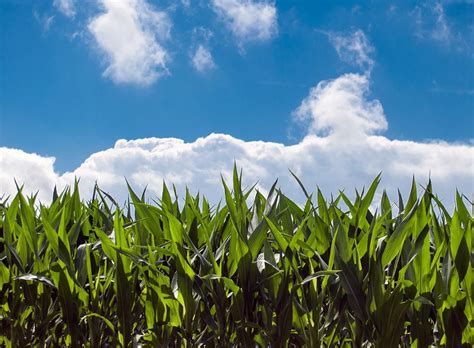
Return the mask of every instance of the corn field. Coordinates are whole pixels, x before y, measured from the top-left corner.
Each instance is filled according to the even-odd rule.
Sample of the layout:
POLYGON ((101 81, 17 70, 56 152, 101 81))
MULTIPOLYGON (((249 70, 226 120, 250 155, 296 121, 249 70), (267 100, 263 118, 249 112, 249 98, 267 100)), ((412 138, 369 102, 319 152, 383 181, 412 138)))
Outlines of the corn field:
POLYGON ((129 202, 121 205, 97 186, 89 202, 80 199, 78 183, 60 193, 55 190, 50 204, 39 203, 34 196, 25 196, 19 187, 16 196, 3 199, 0 208, 0 344, 7 347, 46 346, 128 347, 132 346, 171 347, 423 347, 431 346, 470 347, 474 344, 473 292, 473 251, 471 203, 459 192, 454 195, 456 206, 453 212, 447 212, 432 190, 431 183, 421 188, 413 181, 410 196, 391 202, 385 192, 375 201, 380 177, 351 201, 344 192, 327 200, 319 190, 311 196, 295 176, 308 200, 299 206, 274 185, 267 196, 262 194, 254 187, 243 189, 241 175, 234 169, 232 185, 223 184, 223 202, 212 206, 202 195, 179 197, 163 183, 161 198, 150 199, 129 189, 129 202))

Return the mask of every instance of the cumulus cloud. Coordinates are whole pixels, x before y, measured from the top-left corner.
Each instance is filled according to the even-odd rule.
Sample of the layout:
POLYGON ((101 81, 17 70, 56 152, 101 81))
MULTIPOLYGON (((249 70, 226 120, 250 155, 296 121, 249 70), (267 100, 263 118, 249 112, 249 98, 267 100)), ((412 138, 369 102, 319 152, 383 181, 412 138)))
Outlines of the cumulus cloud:
POLYGON ((212 55, 209 49, 200 44, 197 47, 191 57, 191 62, 193 66, 198 72, 203 73, 210 70, 214 69, 216 66, 212 55))
POLYGON ((75 17, 76 13, 76 10, 74 0, 54 0, 53 4, 60 12, 66 16, 71 18, 75 17))
POLYGON ((169 38, 171 27, 171 22, 166 12, 159 11, 144 0, 101 0, 103 12, 92 19, 87 27, 93 36, 99 48, 104 54, 107 66, 103 75, 110 78, 115 82, 120 83, 142 85, 149 85, 153 83, 161 76, 168 73, 167 64, 170 56, 162 43, 169 38))
POLYGON ((341 60, 351 64, 357 65, 359 67, 368 71, 372 69, 374 62, 370 55, 375 51, 365 34, 362 30, 358 29, 348 35, 343 33, 335 32, 326 32, 331 43, 334 47, 341 60))
POLYGON ((337 141, 346 142, 358 142, 366 136, 387 129, 387 123, 381 103, 377 100, 367 100, 366 95, 369 91, 369 81, 368 76, 357 74, 345 74, 334 80, 322 81, 316 87, 312 88, 308 96, 294 113, 295 117, 301 120, 309 120, 309 132, 313 132, 320 135, 326 135, 330 138, 337 138, 337 141))
MULTIPOLYGON (((380 100, 369 99, 370 75, 366 72, 359 74, 345 74, 335 79, 322 81, 312 88, 293 114, 297 120, 307 122, 307 134, 299 143, 292 145, 261 141, 244 141, 225 134, 213 134, 188 143, 176 138, 151 138, 132 140, 118 140, 112 148, 92 154, 78 168, 60 175, 54 168, 54 158, 27 153, 18 149, 0 148, 0 193, 13 194, 16 190, 14 178, 20 183, 25 183, 25 192, 39 191, 39 198, 44 201, 50 200, 53 186, 57 184, 61 188, 73 182, 75 177, 80 178, 83 197, 90 197, 95 182, 123 202, 127 196, 125 177, 138 191, 147 187, 150 194, 160 194, 162 181, 176 184, 179 193, 183 193, 186 186, 195 194, 198 190, 206 195, 211 201, 216 202, 222 198, 220 175, 230 180, 234 159, 244 171, 244 184, 249 185, 258 182, 258 189, 264 192, 270 188, 275 179, 279 179, 280 187, 291 196, 302 201, 303 197, 299 187, 289 173, 288 168, 297 174, 311 191, 318 186, 327 194, 336 193, 342 188, 350 192, 356 187, 367 186, 379 172, 383 173, 382 185, 394 198, 398 189, 407 193, 413 175, 423 184, 431 177, 435 186, 436 191, 449 208, 453 208, 453 196, 456 189, 468 195, 473 193, 474 144, 452 144, 441 141, 421 142, 391 139, 380 134, 389 127, 380 100)), ((369 44, 362 31, 357 31, 346 39, 342 37, 330 37, 342 59, 351 56, 361 65, 371 65, 369 44)))
POLYGON ((250 0, 211 0, 212 7, 215 12, 221 19, 241 44, 250 41, 262 41, 269 40, 277 34, 277 10, 275 4, 266 0, 262 1, 250 0))
POLYGON ((60 186, 72 183, 75 177, 80 177, 83 196, 89 197, 96 180, 103 189, 124 201, 127 195, 124 177, 139 191, 147 186, 149 194, 160 194, 162 181, 176 184, 181 195, 187 185, 194 194, 199 190, 216 203, 222 196, 220 175, 230 179, 234 158, 243 171, 246 186, 258 182, 258 188, 265 192, 278 177, 280 187, 290 196, 301 201, 303 197, 299 188, 289 173, 288 168, 296 173, 310 190, 314 190, 318 185, 326 194, 337 193, 339 189, 346 189, 349 194, 356 187, 367 186, 379 172, 383 173, 382 185, 395 199, 397 187, 407 194, 413 174, 420 183, 425 183, 430 175, 437 193, 448 207, 453 207, 453 196, 456 188, 468 195, 474 192, 472 174, 474 170, 474 146, 466 144, 451 144, 444 142, 421 142, 393 140, 377 133, 387 128, 386 118, 379 101, 367 99, 368 82, 366 74, 347 74, 333 80, 321 82, 311 90, 295 113, 299 117, 309 118, 310 124, 307 135, 299 143, 292 145, 261 141, 244 141, 225 134, 215 134, 187 143, 180 139, 170 138, 150 138, 134 140, 118 140, 113 148, 93 154, 74 170, 61 175, 54 171, 54 159, 7 148, 0 149, 0 180, 1 192, 14 193, 13 178, 28 184, 26 190, 40 189, 40 199, 49 200, 54 183, 60 186))
POLYGON ((16 188, 15 179, 21 187, 24 183, 24 193, 31 193, 40 190, 40 198, 46 202, 50 199, 49 195, 53 186, 57 183, 61 185, 62 181, 54 169, 55 158, 42 156, 32 153, 27 153, 18 149, 0 147, 0 179, 0 197, 5 194, 10 195, 16 192, 16 188))

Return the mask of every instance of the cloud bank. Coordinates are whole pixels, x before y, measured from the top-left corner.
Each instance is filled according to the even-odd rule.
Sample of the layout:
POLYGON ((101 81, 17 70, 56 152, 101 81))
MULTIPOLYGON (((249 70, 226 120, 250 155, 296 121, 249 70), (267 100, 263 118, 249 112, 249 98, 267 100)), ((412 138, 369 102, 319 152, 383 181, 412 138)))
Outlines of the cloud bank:
POLYGON ((119 83, 141 85, 149 85, 153 83, 161 76, 167 73, 168 52, 162 44, 170 36, 171 22, 166 12, 156 10, 153 6, 143 0, 101 0, 103 11, 89 22, 88 29, 94 38, 98 48, 103 54, 107 66, 104 72, 104 76, 111 78, 114 82, 119 83))
MULTIPOLYGON (((25 192, 39 191, 39 199, 49 202, 54 185, 62 187, 72 184, 75 178, 80 178, 83 197, 90 197, 95 183, 122 202, 127 198, 125 177, 137 191, 147 187, 150 194, 160 195, 163 180, 175 184, 182 195, 187 186, 193 193, 202 192, 214 203, 222 198, 221 175, 227 179, 231 178, 234 160, 244 170, 244 184, 251 186, 258 182, 257 188, 265 193, 278 178, 280 187, 292 198, 303 201, 301 190, 289 172, 293 171, 312 192, 319 186, 327 195, 345 188, 350 196, 355 188, 367 187, 376 175, 382 171, 382 186, 396 199, 397 189, 404 193, 408 192, 413 174, 422 185, 431 177, 436 192, 448 207, 452 209, 455 189, 470 196, 474 193, 474 146, 470 144, 452 144, 441 141, 424 142, 390 139, 382 134, 389 128, 381 101, 370 98, 370 68, 373 63, 370 53, 374 50, 361 30, 346 36, 335 33, 328 35, 341 59, 353 59, 364 72, 344 74, 335 79, 322 81, 312 88, 293 113, 294 120, 306 123, 306 135, 299 143, 292 145, 261 141, 246 141, 224 134, 212 134, 188 143, 176 138, 151 138, 131 140, 118 140, 112 148, 92 154, 77 169, 61 174, 54 170, 54 157, 45 157, 10 148, 0 148, 0 194, 14 194, 16 190, 14 179, 20 184, 25 183, 25 192)), ((124 2, 103 1, 108 11, 94 20, 90 25, 99 33, 111 34, 113 38, 119 40, 123 30, 134 33, 140 38, 148 33, 142 26, 144 22, 154 23, 165 33, 168 29, 163 26, 163 15, 153 10, 142 2, 129 0, 124 2), (122 16, 125 20, 120 29, 116 26, 122 16)), ((125 52, 125 60, 121 60, 121 54, 109 68, 116 78, 127 71, 128 64, 138 63, 125 52)), ((144 73, 126 81, 148 81, 144 73)), ((146 40, 131 45, 135 48, 145 44, 146 40)), ((149 73, 153 63, 142 70, 149 73)), ((110 47, 122 51, 121 44, 110 47)), ((205 64, 201 56, 196 64, 205 64)), ((130 46, 123 46, 127 52, 130 46)))
POLYGON ((261 141, 244 141, 226 134, 212 134, 189 143, 177 138, 152 138, 117 141, 114 147, 91 155, 75 170, 60 175, 54 169, 54 158, 41 156, 9 148, 0 148, 0 184, 2 193, 11 194, 15 192, 14 177, 20 183, 25 183, 25 191, 30 192, 38 190, 40 199, 49 201, 54 184, 62 186, 72 183, 75 177, 80 177, 83 196, 89 197, 95 182, 123 202, 127 198, 125 176, 136 190, 143 190, 147 185, 149 194, 160 194, 162 181, 175 183, 180 193, 188 186, 193 193, 201 192, 207 195, 211 201, 217 202, 222 196, 220 175, 230 179, 234 159, 244 171, 244 184, 251 185, 258 181, 258 188, 265 192, 278 177, 280 187, 290 196, 298 200, 303 198, 300 189, 287 170, 291 169, 304 182, 308 190, 313 190, 318 186, 327 194, 343 189, 350 193, 357 187, 368 186, 373 178, 381 171, 383 175, 382 186, 395 198, 397 188, 407 193, 413 175, 423 184, 431 177, 436 191, 448 207, 452 207, 456 188, 468 195, 473 194, 474 146, 465 144, 451 144, 441 141, 424 143, 411 141, 393 140, 379 134, 388 126, 381 102, 367 99, 369 84, 367 74, 345 74, 333 80, 323 81, 313 88, 295 111, 295 117, 309 122, 308 133, 299 143, 292 145, 261 141))

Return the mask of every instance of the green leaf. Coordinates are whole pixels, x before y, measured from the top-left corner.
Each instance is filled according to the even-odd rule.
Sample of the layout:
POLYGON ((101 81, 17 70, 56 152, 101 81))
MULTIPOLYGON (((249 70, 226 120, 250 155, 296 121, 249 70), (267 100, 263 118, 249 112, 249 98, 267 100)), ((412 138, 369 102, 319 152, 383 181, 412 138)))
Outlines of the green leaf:
POLYGON ((281 251, 285 251, 286 250, 288 246, 288 242, 286 240, 283 236, 281 232, 273 223, 272 221, 265 216, 265 220, 270 228, 270 229, 276 240, 279 246, 281 251))
POLYGON ((417 206, 415 205, 411 210, 397 226, 392 234, 388 238, 384 251, 382 255, 382 266, 385 268, 400 252, 403 246, 405 240, 411 228, 416 220, 416 216, 417 206))

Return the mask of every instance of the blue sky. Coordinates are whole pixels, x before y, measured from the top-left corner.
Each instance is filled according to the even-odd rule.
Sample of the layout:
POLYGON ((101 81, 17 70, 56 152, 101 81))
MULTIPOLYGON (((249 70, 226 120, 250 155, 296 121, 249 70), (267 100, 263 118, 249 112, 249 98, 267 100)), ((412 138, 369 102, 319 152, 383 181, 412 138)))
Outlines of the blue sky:
MULTIPOLYGON (((382 134, 386 139, 415 142, 419 144, 436 143, 461 144, 464 148, 462 156, 472 156, 474 93, 474 3, 470 1, 383 2, 317 1, 214 0, 210 1, 126 0, 57 0, 47 1, 1 0, 0 5, 1 38, 0 43, 0 146, 45 158, 55 157, 52 176, 74 171, 101 150, 113 149, 118 139, 178 138, 189 144, 212 133, 227 134, 243 142, 258 141, 282 144, 286 148, 301 144, 307 135, 323 136, 337 128, 337 98, 335 116, 329 110, 327 121, 320 106, 307 108, 308 116, 298 117, 298 109, 320 82, 329 83, 352 73, 367 80, 349 80, 360 93, 349 98, 360 98, 364 113, 375 103, 381 108, 372 114, 384 121, 363 134, 382 134)), ((321 87, 312 98, 317 101, 325 90, 321 87)), ((464 186, 473 184, 463 171, 464 186)), ((336 92, 353 87, 333 85, 336 92)), ((152 167, 158 172, 167 177, 163 169, 152 167)))
POLYGON ((67 17, 48 1, 2 0, 1 5, 2 38, 1 43, 1 145, 57 157, 56 167, 61 171, 70 170, 81 163, 90 153, 112 146, 118 138, 175 137, 190 141, 213 132, 227 133, 245 140, 265 140, 292 144, 303 136, 291 121, 291 114, 311 87, 321 80, 333 78, 345 72, 358 71, 353 65, 341 62, 323 31, 348 32, 358 27, 365 32, 375 49, 371 95, 380 100, 390 123, 387 136, 403 139, 442 139, 450 141, 467 141, 473 137, 474 83, 473 46, 474 31, 472 21, 474 7, 472 3, 456 1, 442 3, 445 22, 451 33, 444 38, 434 39, 431 33, 439 29, 433 3, 404 2, 394 7, 388 2, 370 1, 359 3, 347 1, 277 1, 278 17, 278 33, 272 39, 245 43, 243 49, 205 1, 191 1, 189 7, 167 1, 150 1, 156 9, 167 10, 172 21, 170 37, 164 45, 170 52, 169 73, 147 87, 134 83, 116 83, 102 75, 106 64, 86 25, 103 10, 94 0, 75 3, 75 17, 67 17), (189 51, 198 39, 192 32, 197 26, 213 32, 208 44, 215 63, 215 69, 200 74, 190 64, 189 51))

